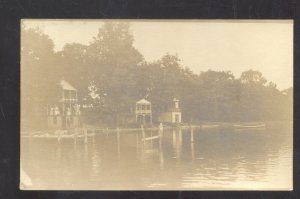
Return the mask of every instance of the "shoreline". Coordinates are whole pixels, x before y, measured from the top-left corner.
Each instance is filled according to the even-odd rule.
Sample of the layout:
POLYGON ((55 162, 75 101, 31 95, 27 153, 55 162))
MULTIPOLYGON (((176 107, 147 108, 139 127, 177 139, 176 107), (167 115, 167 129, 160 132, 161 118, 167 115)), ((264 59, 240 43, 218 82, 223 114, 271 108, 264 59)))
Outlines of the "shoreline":
MULTIPOLYGON (((84 126, 76 128, 62 129, 47 129, 43 130, 21 131, 19 136, 24 137, 57 137, 59 134, 68 137, 84 137, 85 130, 88 136, 99 134, 107 134, 121 132, 135 132, 142 131, 142 127, 136 127, 130 128, 126 127, 110 128, 106 128, 95 126, 88 125, 84 125, 84 126)), ((163 129, 171 129, 176 128, 187 129, 191 128, 196 129, 218 129, 222 130, 235 129, 257 129, 272 128, 282 126, 282 124, 286 124, 293 125, 293 121, 270 121, 266 122, 203 122, 196 124, 188 124, 186 123, 174 125, 163 124, 163 129)), ((148 131, 159 130, 159 126, 153 126, 149 127, 145 126, 143 129, 148 131)))

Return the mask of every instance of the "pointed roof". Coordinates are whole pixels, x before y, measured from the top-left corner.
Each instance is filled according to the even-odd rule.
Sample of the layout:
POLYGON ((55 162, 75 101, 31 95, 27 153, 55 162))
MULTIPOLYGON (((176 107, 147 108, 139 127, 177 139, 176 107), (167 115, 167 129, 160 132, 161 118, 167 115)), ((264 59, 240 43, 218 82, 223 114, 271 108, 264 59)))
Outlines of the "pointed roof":
POLYGON ((75 91, 77 90, 66 81, 63 79, 61 79, 60 82, 60 86, 61 86, 63 90, 71 90, 75 91))
POLYGON ((152 104, 150 102, 145 99, 142 99, 137 102, 135 103, 138 104, 152 104))

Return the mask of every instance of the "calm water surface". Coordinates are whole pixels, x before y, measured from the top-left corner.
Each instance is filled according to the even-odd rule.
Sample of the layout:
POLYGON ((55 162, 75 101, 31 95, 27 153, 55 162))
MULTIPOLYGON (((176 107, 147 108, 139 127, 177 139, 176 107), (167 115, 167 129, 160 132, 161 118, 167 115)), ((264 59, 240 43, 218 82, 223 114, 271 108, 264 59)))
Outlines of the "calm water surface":
MULTIPOLYGON (((283 128, 268 130, 246 130, 234 131, 204 130, 194 131, 194 143, 190 141, 190 130, 173 129, 164 131, 161 144, 158 140, 147 141, 144 145, 141 141, 141 132, 122 132, 118 143, 116 132, 108 135, 97 135, 93 138, 89 138, 88 144, 84 144, 83 140, 78 140, 76 144, 71 140, 62 140, 59 144, 56 139, 50 140, 39 138, 21 138, 21 160, 23 169, 31 178, 33 186, 27 189, 68 189, 83 190, 87 189, 108 190, 132 189, 137 190, 158 189, 171 190, 175 189, 186 190, 245 189, 292 189, 292 132, 291 128, 283 128)), ((156 135, 157 131, 148 132, 146 136, 156 135)))

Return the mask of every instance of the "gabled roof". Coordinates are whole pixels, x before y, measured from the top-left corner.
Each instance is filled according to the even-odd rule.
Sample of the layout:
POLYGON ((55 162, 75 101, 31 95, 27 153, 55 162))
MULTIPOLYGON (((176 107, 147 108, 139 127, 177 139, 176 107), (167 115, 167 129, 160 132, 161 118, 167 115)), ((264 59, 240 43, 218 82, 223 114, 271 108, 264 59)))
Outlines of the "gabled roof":
POLYGON ((145 99, 142 99, 137 102, 135 103, 138 104, 152 104, 150 102, 145 99))
POLYGON ((67 82, 66 81, 62 79, 61 81, 60 79, 60 86, 61 86, 63 90, 71 90, 76 91, 76 89, 67 82))

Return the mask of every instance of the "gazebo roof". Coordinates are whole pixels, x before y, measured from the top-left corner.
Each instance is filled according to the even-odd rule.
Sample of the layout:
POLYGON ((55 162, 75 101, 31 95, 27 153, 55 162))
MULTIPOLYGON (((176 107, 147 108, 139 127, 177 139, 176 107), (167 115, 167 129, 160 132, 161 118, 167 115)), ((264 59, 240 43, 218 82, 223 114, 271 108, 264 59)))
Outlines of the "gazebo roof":
POLYGON ((62 79, 61 81, 60 79, 60 86, 61 86, 63 90, 71 90, 76 91, 76 89, 67 82, 66 81, 62 79))
POLYGON ((135 103, 138 104, 152 104, 150 102, 145 99, 142 99, 137 102, 135 103))

